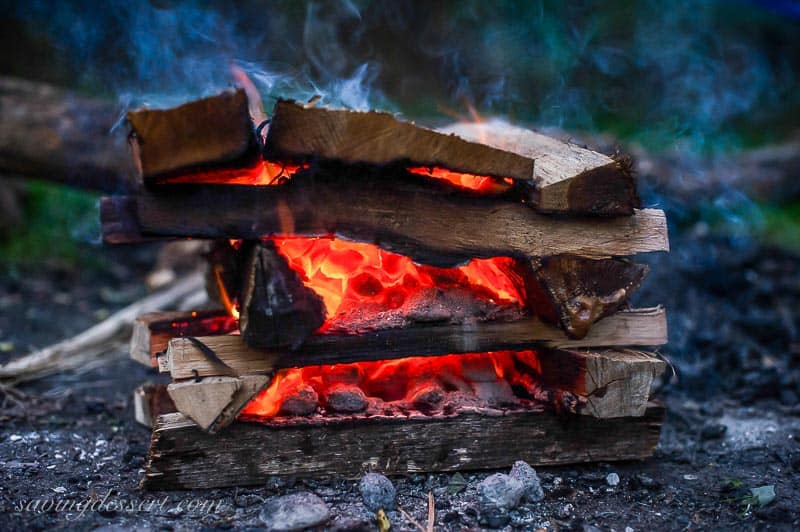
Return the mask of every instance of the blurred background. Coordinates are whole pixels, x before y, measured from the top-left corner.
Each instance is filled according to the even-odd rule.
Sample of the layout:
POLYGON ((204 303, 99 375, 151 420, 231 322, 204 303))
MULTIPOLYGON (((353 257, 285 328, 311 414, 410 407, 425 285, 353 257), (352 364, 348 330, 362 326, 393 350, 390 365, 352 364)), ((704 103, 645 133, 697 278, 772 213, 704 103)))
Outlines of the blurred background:
MULTIPOLYGON (((0 34, 0 74, 69 89, 81 97, 103 102, 102 129, 110 139, 125 137, 121 119, 126 109, 143 105, 162 107, 213 93, 231 85, 231 63, 245 70, 260 90, 268 111, 277 97, 306 100, 318 93, 325 104, 356 108, 382 108, 429 125, 498 115, 607 152, 619 148, 635 157, 645 203, 668 211, 673 253, 647 258, 654 270, 636 303, 667 303, 672 342, 663 350, 678 370, 670 385, 694 395, 723 390, 750 401, 766 397, 792 404, 800 393, 800 376, 797 371, 800 285, 796 254, 800 248, 800 86, 800 4, 792 1, 579 1, 330 2, 262 1, 173 2, 168 0, 34 1, 4 3, 0 34)), ((0 186, 3 192, 0 220, 0 268, 4 293, 0 302, 0 360, 78 331, 117 306, 142 295, 140 275, 154 261, 155 249, 111 249, 100 244, 96 193, 36 179, 82 184, 68 161, 51 164, 18 164, 9 148, 25 134, 6 130, 0 137, 0 186)), ((5 120, 17 108, 8 85, 0 96, 0 116, 5 120)), ((91 144, 74 149, 89 154, 91 144)))

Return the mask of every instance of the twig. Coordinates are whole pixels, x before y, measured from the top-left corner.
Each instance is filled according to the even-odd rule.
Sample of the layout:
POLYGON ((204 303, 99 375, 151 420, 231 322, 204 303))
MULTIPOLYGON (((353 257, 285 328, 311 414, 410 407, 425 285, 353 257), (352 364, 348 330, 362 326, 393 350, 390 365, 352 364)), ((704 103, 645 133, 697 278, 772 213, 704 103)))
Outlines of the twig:
POLYGON ((404 517, 407 520, 413 525, 418 528, 422 532, 427 532, 425 527, 424 527, 418 522, 409 514, 404 510, 398 506, 398 510, 404 517))
POLYGON ((435 500, 432 491, 429 491, 428 496, 428 505, 427 528, 427 532, 434 532, 435 516, 435 500))
POLYGON ((129 333, 135 319, 141 314, 171 307, 184 298, 202 289, 204 284, 202 273, 196 272, 168 288, 150 295, 116 312, 106 319, 74 337, 62 341, 11 361, 0 367, 0 381, 10 381, 17 382, 36 379, 53 372, 78 366, 86 360, 101 356, 114 346, 113 340, 129 333))

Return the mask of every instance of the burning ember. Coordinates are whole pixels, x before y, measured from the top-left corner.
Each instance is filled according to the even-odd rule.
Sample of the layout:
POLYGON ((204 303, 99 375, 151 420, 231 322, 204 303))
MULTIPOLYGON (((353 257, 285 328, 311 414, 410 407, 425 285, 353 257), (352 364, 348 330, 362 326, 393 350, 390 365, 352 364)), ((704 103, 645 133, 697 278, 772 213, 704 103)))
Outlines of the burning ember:
POLYGON ((509 190, 513 184, 513 180, 509 178, 496 178, 489 176, 479 176, 470 174, 454 172, 445 168, 433 167, 411 167, 406 169, 411 173, 432 178, 446 182, 458 188, 469 190, 488 195, 496 195, 501 194, 509 190))
POLYGON ((463 266, 455 268, 439 268, 415 263, 405 256, 386 251, 376 245, 346 241, 332 238, 274 238, 278 252, 286 258, 290 267, 299 273, 305 284, 324 300, 327 318, 320 331, 349 331, 370 328, 370 322, 382 326, 402 326, 409 316, 418 314, 422 305, 428 313, 433 305, 440 307, 439 320, 464 323, 470 319, 498 319, 505 310, 518 316, 524 306, 524 290, 516 262, 510 258, 475 259, 463 266))
POLYGON ((321 410, 326 413, 351 414, 361 412, 373 415, 407 415, 413 411, 429 414, 454 414, 466 408, 487 408, 540 407, 545 403, 556 403, 562 406, 573 398, 569 392, 548 391, 540 384, 541 366, 536 351, 526 350, 408 358, 388 361, 365 362, 282 370, 274 377, 269 387, 254 398, 240 414, 244 420, 261 421, 280 416, 309 415, 321 410))

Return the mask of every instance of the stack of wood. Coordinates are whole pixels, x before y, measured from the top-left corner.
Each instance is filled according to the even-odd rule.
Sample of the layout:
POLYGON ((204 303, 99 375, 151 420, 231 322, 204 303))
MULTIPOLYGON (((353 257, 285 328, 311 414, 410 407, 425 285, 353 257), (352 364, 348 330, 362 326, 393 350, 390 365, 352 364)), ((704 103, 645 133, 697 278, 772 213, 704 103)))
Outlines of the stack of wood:
POLYGON ((141 421, 152 419, 154 429, 144 485, 151 488, 227 486, 262 482, 268 475, 351 474, 373 467, 388 473, 504 467, 519 458, 535 464, 644 458, 652 454, 658 440, 664 407, 650 399, 652 382, 666 369, 663 360, 641 349, 667 343, 666 320, 663 308, 630 309, 628 299, 646 277, 647 267, 627 258, 635 254, 669 250, 664 212, 641 208, 629 162, 504 123, 458 124, 438 130, 426 129, 384 113, 331 110, 281 100, 273 110, 263 143, 250 118, 246 94, 238 90, 163 111, 130 112, 131 142, 142 181, 129 195, 104 197, 101 204, 103 237, 110 244, 181 238, 210 239, 208 289, 220 309, 200 312, 148 314, 136 322, 130 356, 172 377, 166 391, 176 411, 164 414, 163 389, 150 387, 136 392, 141 421), (536 349, 543 381, 578 398, 577 416, 548 409, 481 412, 424 418, 320 417, 250 423, 235 419, 250 400, 268 385, 277 371, 287 368, 452 354, 536 349), (332 236, 373 244, 427 265, 449 269, 476 258, 511 257, 519 267, 525 309, 514 320, 488 320, 465 324, 425 320, 405 326, 345 332, 319 330, 327 318, 322 300, 287 263, 269 238, 286 236, 323 237, 332 236), (479 177, 486 187, 468 189, 435 178, 441 172, 479 177), (281 170, 264 180, 267 165, 281 170))

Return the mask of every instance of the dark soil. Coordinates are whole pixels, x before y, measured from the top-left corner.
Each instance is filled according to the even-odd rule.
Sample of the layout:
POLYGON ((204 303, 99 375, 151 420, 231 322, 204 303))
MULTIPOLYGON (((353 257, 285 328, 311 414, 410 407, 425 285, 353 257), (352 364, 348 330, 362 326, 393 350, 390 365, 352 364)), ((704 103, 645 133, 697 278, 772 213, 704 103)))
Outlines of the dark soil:
MULTIPOLYGON (((638 298, 638 305, 664 303, 669 312, 671 343, 662 352, 672 360, 678 375, 666 378, 658 394, 667 404, 669 411, 657 454, 649 461, 538 468, 546 496, 541 503, 525 503, 509 513, 506 529, 613 530, 796 529, 800 526, 800 364, 800 262, 797 257, 749 243, 707 238, 691 232, 672 238, 673 253, 651 258, 652 274, 638 298), (777 498, 763 507, 749 498, 750 488, 773 485, 777 498), (605 478, 611 472, 619 474, 620 483, 612 488, 605 478)), ((279 479, 260 487, 186 492, 142 492, 138 487, 151 431, 134 423, 130 392, 153 374, 120 353, 92 371, 58 374, 19 388, 24 399, 0 391, 0 466, 0 526, 3 530, 67 528, 245 528, 262 526, 257 516, 265 498, 307 489, 319 495, 331 507, 332 528, 376 530, 375 516, 362 504, 356 477, 324 481, 279 479)), ((139 297, 152 252, 94 250, 102 266, 86 273, 49 268, 4 273, 0 286, 0 340, 13 343, 0 360, 76 333, 114 309, 139 297)), ((477 485, 489 472, 462 475, 436 474, 394 478, 400 508, 425 525, 429 490, 436 500, 436 530, 480 529, 487 523, 479 511, 477 485)), ((388 513, 393 530, 415 530, 414 526, 397 510, 388 513)))

